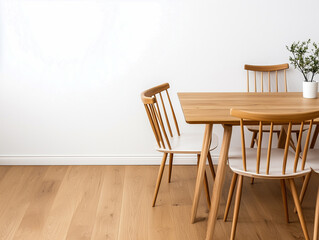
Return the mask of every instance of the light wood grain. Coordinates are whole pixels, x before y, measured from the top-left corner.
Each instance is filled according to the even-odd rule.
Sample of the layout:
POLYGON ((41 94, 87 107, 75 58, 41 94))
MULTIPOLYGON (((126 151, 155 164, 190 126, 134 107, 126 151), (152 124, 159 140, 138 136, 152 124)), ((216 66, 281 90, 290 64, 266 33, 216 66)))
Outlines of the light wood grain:
MULTIPOLYGON (((56 240, 77 239, 106 240, 192 240, 205 238, 208 212, 203 190, 199 203, 198 214, 200 221, 192 225, 189 220, 194 192, 197 166, 175 166, 171 184, 162 182, 162 192, 158 197, 158 207, 150 208, 158 166, 11 166, 0 166, 0 198, 0 239, 7 240, 17 239, 30 240, 44 240, 49 239, 56 240), (48 229, 53 229, 50 234, 44 236, 44 232, 49 233, 48 229), (53 231, 63 228, 65 234, 61 234, 61 230, 53 231), (86 197, 88 193, 92 199, 86 197), (72 231, 77 228, 79 232, 72 231), (57 213, 57 205, 60 205, 57 213)), ((282 216, 280 197, 279 181, 267 182, 259 179, 254 185, 244 184, 237 230, 236 238, 249 240, 264 239, 283 239, 287 240, 304 239, 296 213, 291 215, 291 223, 286 224, 282 216)), ((309 183, 308 192, 304 198, 303 207, 304 216, 311 238, 313 234, 313 223, 315 208, 316 193, 319 180, 319 176, 314 174, 309 183)), ((218 220, 215 235, 216 239, 230 239, 231 223, 218 220)), ((225 208, 228 188, 223 188, 221 194, 221 210, 225 208)), ((232 175, 230 171, 226 170, 225 186, 229 186, 232 175)), ((302 180, 296 180, 297 189, 301 188, 302 180)), ((167 178, 169 172, 165 172, 163 177, 167 178)), ((209 173, 209 184, 213 182, 209 173)), ((293 201, 289 193, 288 202, 293 201)), ((217 215, 222 216, 223 210, 217 215)))
MULTIPOLYGON (((167 156, 169 153, 169 169, 168 182, 171 182, 171 177, 173 162, 173 154, 200 154, 201 146, 193 134, 191 137, 190 134, 184 134, 180 137, 180 132, 176 117, 171 100, 169 96, 168 90, 170 86, 168 83, 165 83, 146 90, 141 93, 141 98, 157 143, 159 148, 156 150, 163 153, 163 159, 159 170, 158 177, 154 194, 152 206, 154 207, 155 205, 161 182, 167 156), (167 109, 171 110, 171 114, 174 120, 175 128, 178 136, 174 136, 170 122, 167 109), (169 107, 165 107, 164 92, 166 92, 167 100, 169 107), (170 137, 167 136, 169 132, 170 137)), ((214 134, 213 141, 209 140, 209 146, 208 152, 216 148, 217 146, 217 136, 214 134)), ((210 205, 210 199, 206 174, 203 180, 206 187, 208 205, 210 205)), ((208 153, 204 154, 206 158, 208 153)))
POLYGON ((246 64, 244 67, 245 70, 253 71, 264 72, 271 72, 275 71, 284 70, 289 68, 289 65, 286 63, 282 64, 274 65, 250 65, 246 64))
POLYGON ((153 208, 155 205, 158 193, 162 178, 166 162, 167 157, 167 153, 164 153, 163 156, 162 160, 158 174, 157 181, 156 180, 156 185, 153 199, 152 206, 153 208))
MULTIPOLYGON (((222 189, 224 182, 226 163, 228 156, 229 145, 231 139, 232 125, 239 125, 239 120, 230 115, 230 109, 235 108, 244 110, 268 112, 286 114, 298 112, 315 111, 319 111, 319 99, 304 99, 301 93, 277 93, 180 93, 178 94, 186 122, 193 124, 224 124, 224 135, 219 158, 219 164, 214 185, 211 204, 212 204, 209 215, 208 224, 206 235, 207 240, 212 239, 215 231, 218 210, 222 189)), ((199 179, 197 178, 195 192, 199 192, 198 186, 200 187, 199 179)), ((196 210, 192 210, 192 220, 195 219, 196 210)), ((198 196, 195 194, 193 205, 198 201, 198 196)), ((256 125, 257 121, 249 121, 248 124, 256 125)), ((204 144, 202 149, 208 148, 204 144)), ((314 122, 319 122, 317 118, 314 122)), ((277 144, 281 144, 282 140, 277 144)), ((277 71, 276 76, 277 79, 277 71)))
MULTIPOLYGON (((208 180, 207 175, 205 170, 204 177, 204 184, 206 196, 206 199, 208 208, 210 208, 210 194, 208 180)), ((199 167, 200 156, 198 153, 197 158, 197 167, 199 167)))
POLYGON ((298 215, 301 225, 304 235, 306 240, 308 240, 310 239, 309 236, 305 221, 302 210, 298 196, 298 195, 295 184, 294 179, 289 179, 290 186, 291 192, 293 196, 293 198, 298 215))
POLYGON ((13 239, 17 240, 18 239, 24 240, 25 239, 42 239, 42 230, 49 215, 50 210, 52 206, 54 199, 59 189, 68 168, 64 166, 52 166, 47 168, 46 167, 45 175, 39 183, 38 187, 32 186, 35 190, 34 194, 30 199, 30 203, 24 215, 17 231, 13 239))
MULTIPOLYGON (((251 111, 257 111, 273 113, 288 113, 311 111, 319 111, 319 98, 315 99, 306 99, 302 97, 302 93, 289 92, 287 93, 270 93, 266 92, 262 93, 237 93, 239 92, 232 93, 226 92, 224 93, 178 93, 185 119, 187 123, 196 124, 205 124, 209 123, 214 124, 226 124, 239 125, 239 120, 230 115, 230 109, 233 108, 251 111)), ((253 121, 251 125, 257 125, 253 121)), ((319 122, 318 118, 315 122, 319 122)))
POLYGON ((232 179, 228 194, 226 206, 223 220, 226 221, 227 221, 228 214, 229 212, 229 208, 230 208, 233 195, 234 191, 237 181, 237 179, 238 175, 234 173, 232 179))
MULTIPOLYGON (((294 180, 300 176, 304 176, 309 175, 311 170, 310 167, 305 168, 307 151, 309 147, 309 141, 311 133, 313 119, 319 117, 319 111, 315 111, 290 114, 277 114, 245 111, 234 109, 230 110, 231 115, 240 118, 242 141, 242 159, 245 161, 242 165, 241 159, 236 157, 229 159, 229 165, 231 170, 236 174, 240 174, 240 181, 238 184, 231 235, 231 239, 235 238, 236 229, 241 192, 242 176, 252 176, 271 180, 276 176, 281 182, 281 187, 286 219, 287 224, 289 221, 285 182, 286 178, 289 181, 291 190, 305 239, 309 239, 309 236, 295 185, 294 180), (273 124, 285 121, 289 123, 285 149, 281 151, 281 156, 278 155, 270 158, 269 156, 272 148, 271 144, 268 145, 268 160, 267 167, 263 166, 260 170, 261 150, 261 144, 262 122, 271 122, 271 134, 273 124), (296 156, 290 159, 295 162, 289 164, 289 170, 287 166, 288 152, 292 123, 293 121, 300 124, 301 122, 301 132, 304 123, 310 121, 307 137, 305 142, 302 162, 297 169, 297 167, 300 156, 298 151, 295 152, 296 156), (244 137, 245 133, 243 129, 244 121, 248 120, 255 120, 259 121, 259 138, 257 150, 249 149, 245 150, 244 137), (246 152, 250 151, 255 154, 246 156, 246 152), (278 173, 271 175, 269 168, 278 173), (268 168, 270 159, 272 160, 273 165, 268 168), (254 162, 257 162, 256 170, 254 173, 254 162), (279 163, 282 158, 282 164, 279 163)), ((301 142, 299 137, 297 149, 300 149, 301 142)), ((266 158, 267 157, 263 156, 263 163, 266 158)), ((280 150, 276 149, 277 154, 280 150)))
POLYGON ((150 181, 151 177, 150 174, 157 174, 154 172, 149 172, 143 173, 144 169, 142 166, 138 166, 126 169, 125 180, 123 188, 123 194, 121 214, 120 219, 119 234, 118 239, 124 240, 129 239, 148 239, 149 230, 151 222, 148 220, 149 214, 150 204, 152 196, 152 192, 154 187, 153 181, 150 181), (145 221, 139 221, 136 219, 148 219, 145 221))
POLYGON ((204 140, 203 141, 203 146, 200 157, 199 162, 199 166, 196 183, 194 198, 191 215, 191 222, 194 223, 195 221, 198 206, 201 188, 202 188, 202 184, 204 180, 205 173, 206 159, 207 154, 208 156, 209 149, 209 145, 211 140, 212 132, 212 128, 213 126, 211 124, 207 124, 205 128, 204 140))
POLYGON ((66 239, 70 228, 70 223, 72 222, 73 216, 75 216, 77 209, 80 205, 83 197, 84 192, 82 186, 85 186, 85 183, 88 179, 88 169, 78 166, 72 168, 68 168, 66 173, 52 204, 49 215, 44 223, 41 233, 41 238, 49 240, 56 239, 66 239))
MULTIPOLYGON (((104 166, 99 166, 102 172, 101 181, 102 183, 100 189, 101 193, 98 199, 96 216, 94 220, 94 227, 92 233, 92 239, 98 240, 113 239, 118 239, 118 234, 120 222, 120 217, 122 206, 124 181, 125 175, 125 168, 116 166, 112 167, 104 166)), ((96 204, 96 202, 91 202, 91 204, 96 204)), ((95 188, 98 186, 90 186, 95 188)))
POLYGON ((215 225, 216 225, 219 203, 221 198, 221 194, 224 182, 225 176, 226 167, 226 163, 228 159, 228 155, 231 138, 232 132, 232 126, 230 125, 224 125, 224 132, 223 141, 221 147, 219 159, 219 163, 218 167, 212 195, 211 206, 211 210, 210 208, 207 230, 206 235, 206 239, 211 239, 214 233, 215 225))
POLYGON ((286 222, 289 223, 289 215, 288 208, 287 199, 286 186, 285 181, 286 180, 282 179, 280 181, 281 184, 282 196, 285 213, 286 222))
POLYGON ((82 192, 80 201, 75 211, 74 212, 67 232, 66 239, 70 240, 87 239, 87 240, 91 239, 92 234, 94 226, 94 222, 96 218, 98 205, 103 184, 102 174, 103 168, 96 166, 92 166, 86 169, 84 175, 88 176, 80 187, 82 192), (96 186, 93 189, 92 186, 96 186))
MULTIPOLYGON (((30 202, 35 198, 34 195, 38 193, 42 181, 47 169, 46 167, 16 167, 10 169, 7 173, 2 179, 0 183, 0 206, 2 206, 0 210, 0 224, 1 228, 0 235, 0 239, 4 239, 9 240, 14 239, 15 234, 20 232, 19 226, 22 222, 22 227, 25 226, 25 220, 22 219, 28 214, 28 210, 30 207, 30 202), (30 184, 24 185, 27 181, 30 184), (12 205, 12 201, 14 201, 15 205, 12 205), (24 192, 23 196, 22 197, 21 192, 24 192)), ((23 239, 20 234, 17 238, 23 239)))
POLYGON ((233 219, 232 224, 231 236, 230 239, 233 240, 235 239, 236 230, 238 218, 240 205, 242 191, 243 181, 243 176, 241 175, 240 174, 237 186, 237 189, 235 203, 233 219))
POLYGON ((278 71, 283 72, 284 74, 284 87, 286 93, 287 91, 287 86, 286 71, 289 67, 289 66, 286 62, 285 64, 271 65, 264 65, 260 66, 256 65, 245 65, 244 68, 247 72, 247 92, 250 92, 250 88, 249 86, 250 82, 249 79, 249 75, 250 71, 252 71, 254 75, 254 91, 256 92, 260 89, 260 92, 264 92, 264 80, 263 82, 264 76, 264 72, 268 72, 268 92, 272 92, 271 86, 271 82, 270 73, 275 71, 276 75, 276 92, 278 92, 278 71), (258 77, 260 74, 260 88, 258 88, 257 87, 257 76, 257 71, 258 73, 258 77))

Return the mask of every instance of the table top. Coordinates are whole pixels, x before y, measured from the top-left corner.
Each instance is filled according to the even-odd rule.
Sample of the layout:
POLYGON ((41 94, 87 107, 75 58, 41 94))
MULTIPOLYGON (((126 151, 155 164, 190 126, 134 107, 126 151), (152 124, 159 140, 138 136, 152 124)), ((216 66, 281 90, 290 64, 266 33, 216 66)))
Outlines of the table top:
MULTIPOLYGON (((304 99, 301 92, 258 93, 236 92, 221 92, 217 93, 209 92, 185 92, 183 93, 177 93, 179 98, 186 122, 192 124, 205 124, 209 123, 214 124, 230 124, 235 125, 239 124, 239 119, 230 116, 230 109, 232 108, 244 110, 270 112, 287 113, 298 112, 302 112, 315 110, 319 110, 319 98, 313 99, 304 99)), ((318 118, 315 122, 319 122, 318 118)))

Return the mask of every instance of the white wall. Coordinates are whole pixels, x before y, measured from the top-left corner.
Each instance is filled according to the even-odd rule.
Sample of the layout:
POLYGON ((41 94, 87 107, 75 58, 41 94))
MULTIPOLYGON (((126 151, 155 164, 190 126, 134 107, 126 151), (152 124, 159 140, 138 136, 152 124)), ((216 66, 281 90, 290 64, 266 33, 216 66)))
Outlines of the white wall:
MULTIPOLYGON (((241 1, 181 0, 55 0, 0 0, 0 163, 85 163, 146 163, 150 156, 159 156, 154 151, 155 143, 140 98, 140 91, 163 82, 170 82, 174 103, 178 110, 178 116, 183 128, 187 127, 184 121, 176 94, 177 91, 246 91, 244 64, 273 64, 287 62, 289 54, 284 46, 298 40, 305 40, 310 38, 319 42, 318 17, 319 2, 315 0, 303 1, 285 1, 271 0, 267 1, 245 0, 241 1)), ((288 73, 290 91, 300 91, 302 86, 302 75, 291 67, 288 73)), ((221 137, 222 127, 217 127, 213 130, 221 137)), ((233 144, 239 144, 238 140, 233 140, 233 144)), ((196 130, 204 128, 195 125, 196 130)))

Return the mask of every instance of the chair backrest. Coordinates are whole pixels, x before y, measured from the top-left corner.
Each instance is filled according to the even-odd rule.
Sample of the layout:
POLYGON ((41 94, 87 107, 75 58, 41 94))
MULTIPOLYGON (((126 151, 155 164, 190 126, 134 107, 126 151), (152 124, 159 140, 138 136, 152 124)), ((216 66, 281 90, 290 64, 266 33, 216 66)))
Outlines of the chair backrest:
MULTIPOLYGON (((271 155, 272 141, 273 129, 274 125, 279 124, 279 125, 288 124, 288 128, 287 135, 283 157, 282 168, 282 174, 286 174, 287 168, 286 170, 289 145, 291 134, 292 124, 300 124, 300 132, 303 132, 304 125, 309 123, 309 126, 307 135, 303 150, 302 160, 299 171, 304 169, 306 161, 310 138, 313 121, 314 119, 319 117, 319 111, 304 112, 284 114, 272 113, 252 112, 234 109, 231 109, 230 115, 240 118, 241 133, 242 149, 243 169, 247 172, 246 163, 246 158, 245 137, 244 130, 245 120, 255 121, 259 123, 259 132, 257 148, 256 165, 256 173, 259 174, 260 166, 261 151, 262 139, 262 129, 264 124, 270 125, 270 131, 268 147, 267 152, 267 157, 266 174, 269 174, 270 163, 271 155)), ((298 142, 297 143, 294 161, 292 172, 296 173, 301 150, 301 142, 302 134, 299 134, 298 142)))
POLYGON ((167 134, 166 127, 168 128, 170 136, 173 137, 173 134, 166 108, 164 98, 162 93, 166 91, 166 95, 171 113, 174 121, 174 123, 178 136, 180 136, 180 132, 176 117, 170 97, 168 91, 171 86, 167 83, 162 84, 146 90, 141 94, 141 98, 143 103, 149 120, 156 139, 157 143, 160 148, 165 148, 171 149, 171 145, 167 134), (166 122, 166 125, 163 120, 163 116, 163 114, 165 118, 166 122), (165 145, 164 138, 166 139, 167 146, 165 145), (160 102, 157 100, 160 99, 160 102))
POLYGON ((289 67, 290 66, 286 63, 284 64, 263 66, 251 65, 245 65, 244 68, 247 72, 247 92, 250 92, 250 80, 249 78, 251 70, 254 74, 254 92, 257 92, 257 72, 260 72, 260 91, 264 93, 264 73, 268 73, 268 92, 270 92, 274 91, 274 88, 272 88, 271 79, 271 73, 275 73, 275 89, 277 93, 278 91, 279 86, 278 81, 278 72, 284 72, 284 84, 285 92, 287 92, 287 86, 286 71, 289 67))

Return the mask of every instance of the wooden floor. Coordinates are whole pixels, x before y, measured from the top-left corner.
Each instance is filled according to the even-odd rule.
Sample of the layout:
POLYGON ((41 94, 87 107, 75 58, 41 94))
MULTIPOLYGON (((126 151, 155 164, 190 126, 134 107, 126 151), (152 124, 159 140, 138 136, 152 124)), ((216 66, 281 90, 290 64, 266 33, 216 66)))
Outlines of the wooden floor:
MULTIPOLYGON (((90 239, 98 240, 115 239, 127 240, 160 239, 188 240, 204 239, 205 235, 208 212, 203 192, 199 206, 197 223, 190 225, 190 213, 195 182, 196 166, 173 166, 172 183, 167 184, 167 172, 164 173, 163 179, 156 207, 151 207, 153 192, 158 170, 158 166, 0 166, 0 240, 18 239, 25 240, 50 239, 54 240, 73 239, 79 240, 90 239)), ((247 178, 244 182, 243 194, 237 229, 237 239, 286 239, 303 239, 301 228, 298 221, 297 215, 293 213, 293 203, 290 193, 288 200, 291 223, 286 225, 283 212, 279 180, 267 182, 258 179, 253 186, 247 178)), ((305 217, 312 238, 316 186, 318 186, 319 178, 313 174, 303 206, 305 217)), ((221 221, 231 174, 228 172, 220 210, 215 239, 229 239, 231 223, 221 221)), ((298 181, 297 185, 299 190, 302 181, 298 181)), ((232 218, 232 207, 229 218, 232 218)))

